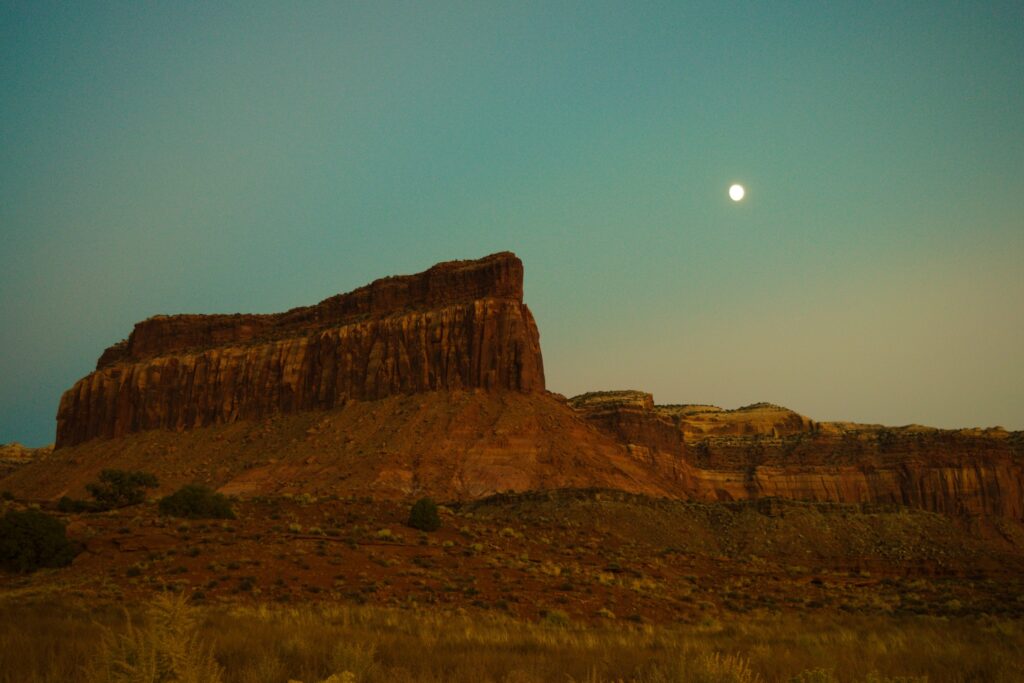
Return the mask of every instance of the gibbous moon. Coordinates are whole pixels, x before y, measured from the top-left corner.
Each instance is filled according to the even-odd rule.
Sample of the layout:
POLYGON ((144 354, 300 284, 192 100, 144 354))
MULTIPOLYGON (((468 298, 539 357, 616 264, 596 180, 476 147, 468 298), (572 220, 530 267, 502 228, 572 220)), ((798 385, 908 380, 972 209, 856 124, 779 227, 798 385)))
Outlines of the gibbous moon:
POLYGON ((729 196, 734 202, 738 202, 744 198, 745 194, 745 189, 742 185, 738 184, 732 184, 729 189, 729 196))

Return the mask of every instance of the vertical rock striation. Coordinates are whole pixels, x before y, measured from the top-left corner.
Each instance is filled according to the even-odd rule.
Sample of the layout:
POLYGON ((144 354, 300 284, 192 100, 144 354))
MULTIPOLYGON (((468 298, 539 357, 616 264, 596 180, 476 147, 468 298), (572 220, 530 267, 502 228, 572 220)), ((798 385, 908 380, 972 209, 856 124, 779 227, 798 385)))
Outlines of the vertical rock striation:
POLYGON ((631 449, 683 459, 682 470, 686 497, 702 500, 737 500, 766 497, 837 503, 875 503, 911 506, 945 514, 1024 518, 1024 433, 992 429, 941 430, 914 425, 892 428, 875 425, 813 421, 793 411, 764 402, 729 411, 706 405, 655 406, 652 395, 636 391, 609 391, 586 394, 570 399, 570 405, 584 418, 631 449))
POLYGON ((95 371, 78 382, 62 396, 57 418, 56 448, 148 429, 187 429, 288 412, 336 407, 350 400, 369 400, 399 394, 456 389, 510 390, 529 393, 544 391, 544 375, 537 326, 522 298, 523 266, 515 255, 504 251, 478 260, 444 262, 416 275, 383 278, 352 292, 329 298, 316 305, 268 315, 193 315, 157 316, 138 323, 129 337, 102 352, 95 371))

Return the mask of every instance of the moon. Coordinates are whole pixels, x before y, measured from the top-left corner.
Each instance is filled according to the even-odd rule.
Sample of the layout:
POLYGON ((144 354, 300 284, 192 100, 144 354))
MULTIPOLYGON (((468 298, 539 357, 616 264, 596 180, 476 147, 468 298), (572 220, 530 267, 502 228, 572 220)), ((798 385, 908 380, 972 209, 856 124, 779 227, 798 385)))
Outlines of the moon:
POLYGON ((728 193, 731 199, 735 202, 739 202, 744 198, 745 194, 745 189, 742 185, 738 184, 734 184, 730 186, 728 193))

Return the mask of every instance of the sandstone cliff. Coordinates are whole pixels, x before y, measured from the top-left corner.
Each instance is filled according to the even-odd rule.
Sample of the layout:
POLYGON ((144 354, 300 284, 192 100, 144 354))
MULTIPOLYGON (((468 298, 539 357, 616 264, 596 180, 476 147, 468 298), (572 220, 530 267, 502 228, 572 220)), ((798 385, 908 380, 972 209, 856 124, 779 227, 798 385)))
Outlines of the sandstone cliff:
POLYGON ((635 391, 589 393, 570 400, 570 404, 592 424, 637 452, 669 454, 686 462, 681 468, 687 497, 706 500, 736 500, 774 496, 800 500, 843 503, 880 503, 906 505, 948 514, 993 515, 1024 520, 1024 433, 1000 430, 940 430, 915 425, 895 428, 847 423, 818 423, 783 407, 762 403, 730 411, 712 406, 656 406, 651 395, 635 391))
POLYGON ((129 338, 103 351, 94 372, 77 382, 62 398, 57 414, 57 449, 99 437, 109 438, 155 428, 181 430, 310 409, 328 409, 352 399, 373 399, 425 391, 481 388, 489 390, 544 391, 544 378, 538 331, 531 313, 522 300, 523 265, 515 255, 505 252, 476 260, 441 263, 418 275, 385 278, 347 294, 337 295, 312 306, 272 315, 193 315, 159 316, 138 323, 129 338))
POLYGON ((596 392, 567 400, 546 392, 538 330, 523 300, 523 265, 511 252, 477 260, 442 263, 416 275, 386 278, 311 306, 271 315, 160 315, 137 324, 129 337, 102 352, 96 370, 63 394, 58 414, 57 453, 43 461, 19 467, 2 481, 21 494, 47 498, 79 493, 106 466, 158 473, 164 489, 195 481, 242 494, 306 491, 466 499, 508 490, 604 487, 663 497, 718 501, 778 497, 808 501, 908 505, 936 512, 1024 519, 1024 434, 993 430, 950 430, 818 422, 774 404, 758 403, 731 411, 708 405, 659 405, 645 392, 596 392))

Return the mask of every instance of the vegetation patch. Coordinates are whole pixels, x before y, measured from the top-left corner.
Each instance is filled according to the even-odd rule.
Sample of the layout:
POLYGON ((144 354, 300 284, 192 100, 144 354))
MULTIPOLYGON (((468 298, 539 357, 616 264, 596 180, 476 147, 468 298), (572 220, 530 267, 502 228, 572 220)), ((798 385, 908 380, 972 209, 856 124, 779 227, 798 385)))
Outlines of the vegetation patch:
POLYGON ((206 487, 194 484, 185 486, 172 494, 161 499, 158 506, 160 513, 171 516, 193 519, 234 519, 235 515, 231 507, 230 500, 225 496, 206 487))
POLYGON ((90 501, 79 500, 64 496, 58 501, 57 507, 58 511, 71 513, 104 511, 141 504, 146 500, 146 489, 155 488, 160 484, 155 475, 141 471, 129 471, 113 469, 105 469, 99 474, 98 481, 86 484, 86 489, 94 500, 90 501))
POLYGON ((78 546, 67 539, 64 524, 59 520, 44 513, 34 510, 18 511, 10 510, 0 520, 0 568, 11 572, 28 573, 47 566, 52 568, 67 566, 79 552, 78 546))
POLYGON ((85 487, 96 501, 98 505, 105 509, 111 509, 140 504, 145 501, 145 489, 156 488, 159 484, 155 475, 141 471, 130 471, 111 469, 105 469, 100 473, 98 482, 89 484, 85 487))
POLYGON ((129 605, 126 613, 87 605, 7 603, 0 613, 0 683, 35 681, 191 681, 198 683, 306 682, 412 683, 467 682, 539 683, 546 681, 665 683, 672 681, 718 683, 940 683, 944 681, 1020 681, 1024 675, 1020 656, 1024 635, 1017 620, 912 618, 906 619, 794 615, 735 618, 653 628, 646 624, 613 622, 587 628, 550 609, 540 621, 518 621, 499 615, 462 614, 436 609, 420 612, 371 606, 291 605, 196 606, 177 593, 161 595, 143 605, 129 605))
POLYGON ((441 523, 437 504, 432 500, 428 498, 422 498, 412 506, 408 522, 408 526, 423 531, 430 532, 435 531, 440 528, 441 523))

